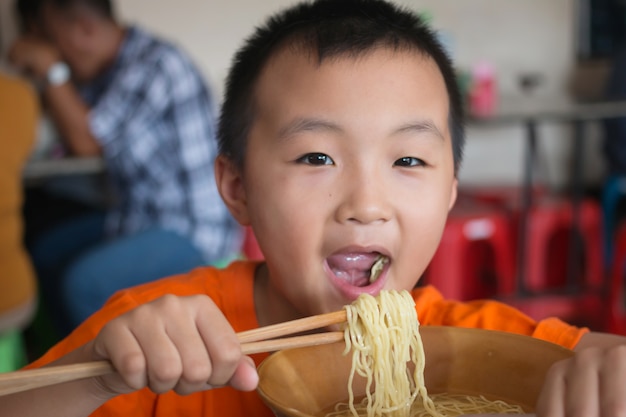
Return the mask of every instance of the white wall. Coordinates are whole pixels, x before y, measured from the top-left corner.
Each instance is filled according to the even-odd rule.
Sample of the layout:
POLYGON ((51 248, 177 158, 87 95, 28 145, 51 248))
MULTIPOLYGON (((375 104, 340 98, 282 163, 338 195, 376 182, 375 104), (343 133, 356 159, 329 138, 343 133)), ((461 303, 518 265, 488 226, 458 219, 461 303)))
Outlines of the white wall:
MULTIPOLYGON (((574 0, 394 0, 398 3, 419 11, 425 11, 433 16, 432 24, 450 40, 451 50, 456 61, 461 67, 470 67, 478 61, 487 60, 495 66, 502 95, 518 94, 518 76, 525 72, 540 72, 544 81, 538 94, 549 96, 566 94, 567 85, 575 60, 575 15, 574 0)), ((118 13, 122 20, 137 23, 173 40, 188 51, 203 71, 218 97, 222 95, 222 86, 231 56, 247 35, 269 14, 283 7, 293 4, 295 0, 159 0, 117 0, 118 13)), ((523 130, 518 126, 493 129, 470 127, 468 131, 468 142, 465 164, 460 178, 465 182, 515 182, 519 180, 522 170, 523 130)), ((541 127, 542 140, 541 145, 550 182, 558 186, 567 182, 565 166, 568 158, 570 137, 568 130, 557 124, 541 127)), ((597 143, 590 145, 587 179, 593 182, 602 176, 602 165, 596 151, 597 143)), ((0 0, 0 33, 12 30, 2 15, 12 0, 0 0)), ((7 42, 7 36, 3 35, 3 43, 7 42)))
MULTIPOLYGON (((400 4, 416 10, 425 11, 433 16, 433 25, 453 38, 453 51, 458 64, 469 66, 480 60, 488 60, 494 63, 500 75, 501 86, 506 92, 516 88, 516 78, 521 72, 540 71, 546 75, 546 86, 552 92, 561 90, 573 62, 574 53, 573 32, 574 12, 571 0, 395 0, 400 4)), ((137 22, 179 42, 191 53, 213 82, 221 84, 227 70, 230 57, 246 36, 270 13, 294 3, 294 0, 215 0, 211 1, 195 0, 178 0, 174 2, 166 0, 118 0, 119 15, 126 21, 137 22)))

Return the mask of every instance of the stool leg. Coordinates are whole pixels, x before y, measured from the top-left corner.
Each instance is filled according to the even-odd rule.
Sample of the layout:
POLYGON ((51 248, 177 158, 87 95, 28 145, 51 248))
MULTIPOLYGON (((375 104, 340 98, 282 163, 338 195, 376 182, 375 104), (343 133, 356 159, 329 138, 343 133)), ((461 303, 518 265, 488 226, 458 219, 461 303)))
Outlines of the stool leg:
POLYGON ((606 182, 602 194, 603 229, 605 242, 604 253, 604 261, 607 268, 611 265, 613 257, 615 232, 615 227, 617 208, 620 198, 621 192, 620 190, 622 181, 618 177, 612 176, 606 182))
POLYGON ((599 289, 603 288, 606 270, 603 261, 604 247, 605 243, 602 237, 601 222, 602 224, 601 216, 602 218, 601 210, 595 202, 587 202, 581 205, 581 228, 583 231, 583 252, 585 255, 585 280, 584 284, 592 288, 599 289))

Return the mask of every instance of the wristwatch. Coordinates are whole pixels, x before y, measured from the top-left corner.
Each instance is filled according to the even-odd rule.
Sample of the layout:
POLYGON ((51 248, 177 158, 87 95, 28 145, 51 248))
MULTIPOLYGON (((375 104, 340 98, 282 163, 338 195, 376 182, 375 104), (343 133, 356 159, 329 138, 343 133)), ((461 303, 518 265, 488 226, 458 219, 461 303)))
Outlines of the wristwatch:
POLYGON ((71 76, 71 72, 69 67, 66 63, 59 61, 51 65, 46 74, 46 81, 47 85, 54 86, 58 86, 64 84, 69 81, 71 76))

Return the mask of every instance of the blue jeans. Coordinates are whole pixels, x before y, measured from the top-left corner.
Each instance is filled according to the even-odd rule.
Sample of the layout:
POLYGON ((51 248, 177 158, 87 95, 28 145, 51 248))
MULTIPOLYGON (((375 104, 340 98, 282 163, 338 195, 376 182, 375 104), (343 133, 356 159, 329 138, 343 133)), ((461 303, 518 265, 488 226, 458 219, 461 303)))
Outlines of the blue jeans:
POLYGON ((171 231, 155 228, 132 235, 105 241, 103 233, 104 215, 99 213, 85 215, 57 226, 42 236, 30 250, 40 281, 42 299, 60 335, 64 336, 102 306, 105 301, 118 290, 155 280, 167 276, 185 272, 193 268, 206 264, 201 254, 188 238, 171 231))

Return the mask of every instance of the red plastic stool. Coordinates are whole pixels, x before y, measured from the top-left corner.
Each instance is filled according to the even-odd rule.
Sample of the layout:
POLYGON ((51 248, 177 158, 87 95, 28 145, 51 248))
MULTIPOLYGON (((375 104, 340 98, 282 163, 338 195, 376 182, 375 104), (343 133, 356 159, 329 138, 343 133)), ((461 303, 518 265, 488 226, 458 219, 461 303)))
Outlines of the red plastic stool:
POLYGON ((264 256, 259 246, 253 231, 251 227, 246 227, 245 229, 244 240, 242 246, 242 252, 246 259, 251 260, 263 260, 264 256))
MULTIPOLYGON (((528 212, 525 246, 525 264, 524 289, 534 292, 565 288, 572 283, 567 282, 570 242, 575 229, 573 205, 569 198, 550 195, 546 187, 536 186, 532 191, 532 206, 528 212)), ((602 285, 604 275, 602 229, 602 211, 599 203, 590 199, 585 199, 580 203, 578 229, 580 233, 582 254, 576 261, 585 263, 578 268, 582 271, 582 279, 576 279, 586 286, 597 288, 602 285)), ((518 186, 479 186, 469 187, 465 186, 460 193, 464 198, 494 205, 506 210, 511 214, 513 220, 514 242, 518 244, 521 216, 522 188, 518 186)))
MULTIPOLYGON (((522 205, 522 201, 523 187, 518 185, 487 185, 483 186, 473 185, 465 185, 459 188, 459 197, 471 201, 476 201, 500 207, 513 215, 519 212, 522 205)), ((535 201, 545 197, 549 194, 549 190, 545 186, 535 185, 531 191, 531 198, 535 201)))
MULTIPOLYGON (((525 253, 526 257, 526 269, 525 286, 527 290, 537 292, 558 289, 563 289, 574 283, 568 281, 568 259, 571 240, 574 236, 575 228, 574 209, 570 199, 549 197, 541 199, 533 204, 528 215, 525 253)), ((603 262, 602 215, 600 204, 590 199, 584 199, 579 206, 578 229, 580 234, 581 252, 576 261, 575 269, 580 272, 580 277, 575 277, 576 284, 584 287, 596 289, 603 285, 604 269, 603 262)))
POLYGON ((626 298, 624 280, 626 280, 626 223, 621 223, 618 227, 615 236, 615 246, 610 268, 610 279, 608 297, 608 312, 606 322, 606 331, 617 334, 626 335, 626 298))
MULTIPOLYGON (((602 330, 605 326, 604 271, 601 209, 599 203, 589 199, 583 200, 579 207, 578 225, 575 224, 573 204, 569 199, 553 196, 544 196, 535 199, 527 217, 527 230, 525 244, 525 265, 524 281, 520 287, 525 291, 502 300, 537 320, 549 317, 558 317, 572 324, 589 327, 595 330, 602 330), (575 230, 580 233, 580 251, 570 264, 570 250, 575 230)), ((515 230, 519 232, 519 221, 521 214, 517 211, 515 230)))
POLYGON ((510 220, 505 212, 487 205, 473 204, 460 199, 450 213, 438 248, 425 273, 424 282, 435 286, 446 298, 461 300, 493 297, 514 292, 515 287, 514 243, 511 235, 510 220))

